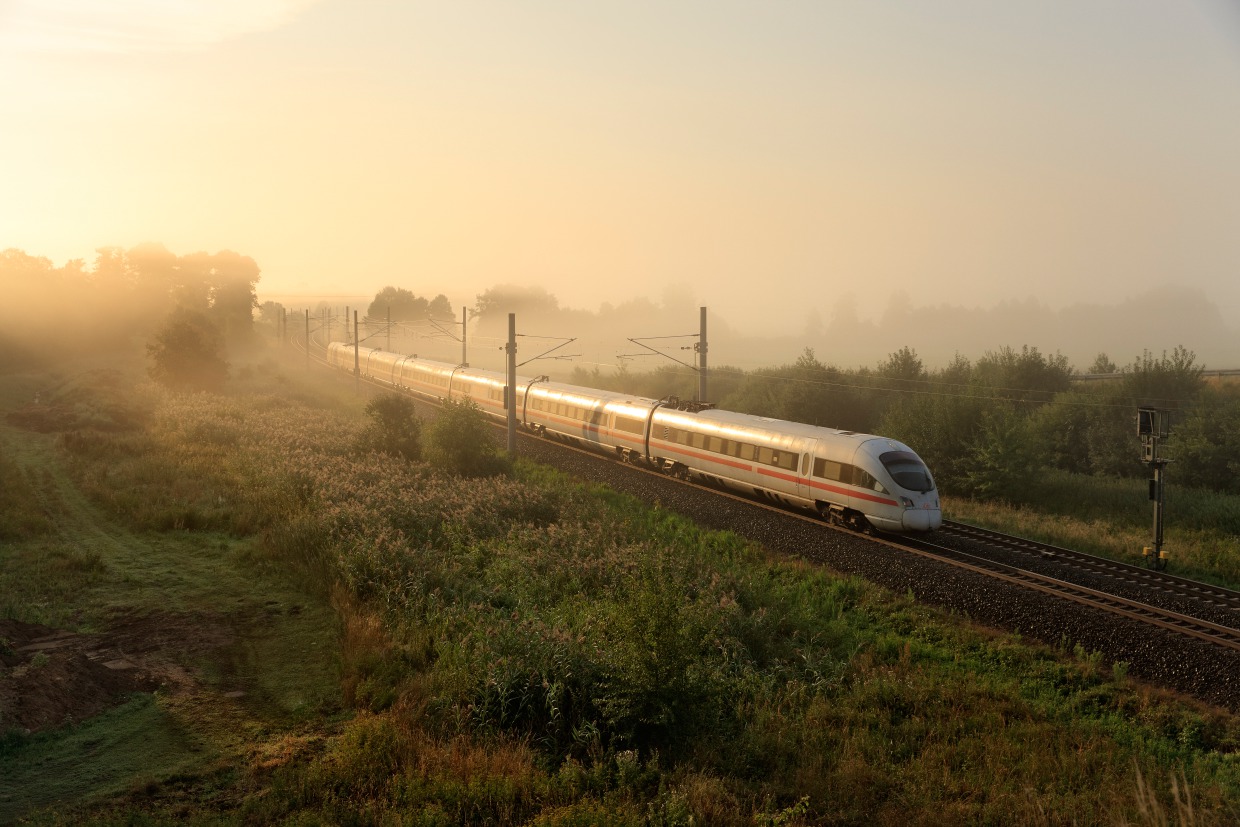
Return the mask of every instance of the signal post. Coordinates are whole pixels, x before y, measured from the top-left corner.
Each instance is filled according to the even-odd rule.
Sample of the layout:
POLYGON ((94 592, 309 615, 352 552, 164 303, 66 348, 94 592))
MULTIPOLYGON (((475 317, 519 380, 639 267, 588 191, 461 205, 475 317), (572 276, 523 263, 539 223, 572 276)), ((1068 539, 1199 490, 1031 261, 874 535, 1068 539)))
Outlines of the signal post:
POLYGON ((1147 566, 1159 570, 1165 570, 1170 553, 1163 549, 1163 535, 1165 492, 1165 470, 1169 460, 1162 458, 1159 452, 1160 443, 1169 435, 1170 411, 1151 408, 1139 408, 1138 413, 1138 432, 1142 446, 1142 459, 1151 468, 1152 476, 1149 482, 1149 498, 1153 503, 1153 547, 1144 547, 1143 553, 1147 566))

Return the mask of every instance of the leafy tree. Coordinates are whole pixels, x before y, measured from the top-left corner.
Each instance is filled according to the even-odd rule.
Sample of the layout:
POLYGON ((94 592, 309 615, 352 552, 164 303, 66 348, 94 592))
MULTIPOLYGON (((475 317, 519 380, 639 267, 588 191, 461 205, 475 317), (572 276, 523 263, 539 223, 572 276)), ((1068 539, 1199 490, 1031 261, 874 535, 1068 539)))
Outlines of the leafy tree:
POLYGON ((461 401, 447 401, 429 429, 428 459, 438 466, 464 476, 484 476, 502 473, 507 465, 499 455, 495 437, 482 412, 472 400, 466 399, 461 401))
POLYGON ((1050 399, 1052 395, 1069 389, 1074 372, 1066 357, 1060 354, 1045 356, 1035 347, 1025 345, 1019 353, 1007 345, 997 351, 988 351, 974 366, 973 379, 988 387, 1004 390, 1008 396, 1044 401, 1050 399))
POLYGON ((430 303, 425 299, 417 296, 407 289, 390 286, 386 286, 377 294, 367 309, 366 314, 370 319, 387 319, 390 310, 390 318, 394 321, 408 321, 427 319, 430 303))
POLYGON ((1147 350, 1124 371, 1124 386, 1127 393, 1138 406, 1176 407, 1195 398, 1205 385, 1203 378, 1203 367, 1197 363, 1195 353, 1181 346, 1176 346, 1170 357, 1164 350, 1160 358, 1156 358, 1147 350))
POLYGON ((1119 369, 1106 353, 1100 352, 1095 358, 1087 372, 1091 374, 1111 374, 1118 373, 1119 369))
POLYGON ((443 294, 439 294, 430 300, 427 309, 427 314, 429 318, 440 320, 451 320, 455 318, 451 304, 443 294))
POLYGON ((1172 431, 1167 451, 1175 461, 1172 473, 1186 484, 1228 493, 1240 493, 1240 389, 1233 384, 1219 388, 1207 387, 1200 393, 1196 403, 1172 431))
POLYGON ((535 286, 531 287, 524 287, 512 285, 502 285, 489 289, 477 297, 473 315, 480 317, 496 317, 510 313, 552 314, 559 309, 558 300, 544 288, 535 286))
POLYGON ((888 378, 907 381, 914 381, 926 378, 926 373, 923 363, 914 350, 905 345, 900 350, 890 354, 887 359, 878 365, 878 375, 888 378))
POLYGON ((375 451, 415 461, 421 458, 422 448, 421 442, 422 422, 416 415, 414 403, 410 398, 396 393, 387 393, 371 399, 364 411, 371 421, 359 437, 358 446, 362 451, 375 451))
POLYGON ((951 393, 905 396, 887 409, 876 432, 901 441, 915 449, 929 467, 941 489, 954 493, 967 493, 977 488, 979 482, 974 471, 977 434, 982 433, 987 409, 993 405, 993 401, 951 393))
POLYGON ((1020 503, 1028 492, 1030 481, 1038 465, 1038 453, 1029 427, 1028 418, 1020 413, 1013 403, 989 407, 981 417, 980 428, 967 451, 966 460, 959 469, 963 474, 963 491, 981 499, 1020 503))
POLYGON ((944 368, 937 373, 936 378, 942 383, 950 385, 967 385, 972 377, 973 367, 969 359, 956 352, 952 361, 944 368))
POLYGON ((147 345, 148 356, 151 362, 148 372, 155 381, 173 388, 187 390, 218 390, 227 378, 229 365, 223 357, 224 345, 223 338, 219 330, 206 315, 200 312, 178 307, 171 313, 163 327, 157 331, 152 342, 147 345))
POLYGON ((1122 386, 1114 382, 1100 382, 1081 387, 1057 395, 1051 403, 1040 407, 1032 413, 1031 426, 1045 465, 1076 473, 1128 477, 1140 475, 1142 470, 1132 417, 1134 412, 1122 386))

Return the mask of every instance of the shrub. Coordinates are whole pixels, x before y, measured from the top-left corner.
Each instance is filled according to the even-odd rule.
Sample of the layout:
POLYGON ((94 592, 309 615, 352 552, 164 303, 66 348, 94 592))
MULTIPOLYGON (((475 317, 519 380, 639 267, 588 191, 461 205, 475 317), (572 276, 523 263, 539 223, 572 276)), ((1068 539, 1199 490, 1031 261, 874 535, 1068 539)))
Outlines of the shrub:
POLYGON ((421 441, 422 423, 416 416, 414 402, 408 397, 393 393, 378 396, 366 405, 365 412, 372 421, 358 437, 358 447, 364 451, 374 451, 404 458, 411 461, 419 461, 422 451, 421 441))
POLYGON ((223 357, 224 345, 222 334, 204 314, 178 307, 168 318, 164 326, 155 335, 147 350, 151 363, 148 374, 156 381, 173 388, 189 390, 218 390, 227 378, 229 365, 223 357))
POLYGON ((468 398, 462 401, 447 401, 438 417, 430 427, 429 459, 435 464, 454 473, 466 476, 484 476, 505 472, 507 464, 499 457, 496 442, 482 412, 473 401, 468 398))

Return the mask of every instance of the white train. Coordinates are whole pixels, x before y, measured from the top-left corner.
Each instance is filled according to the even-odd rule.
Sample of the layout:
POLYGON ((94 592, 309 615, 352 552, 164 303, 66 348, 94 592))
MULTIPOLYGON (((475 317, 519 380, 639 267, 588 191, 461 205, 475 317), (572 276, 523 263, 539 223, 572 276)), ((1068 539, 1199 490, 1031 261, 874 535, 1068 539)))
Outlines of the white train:
MULTIPOLYGON (((870 526, 888 532, 924 532, 941 526, 940 504, 934 480, 925 464, 911 448, 897 441, 876 436, 726 411, 673 399, 657 400, 549 381, 546 377, 517 377, 515 398, 517 422, 526 429, 615 453, 629 461, 647 463, 673 475, 697 478, 794 507, 812 510, 831 522, 862 530, 870 526)), ((485 414, 506 419, 504 374, 335 342, 328 346, 328 364, 351 371, 356 363, 362 375, 411 393, 438 400, 471 399, 485 414)))

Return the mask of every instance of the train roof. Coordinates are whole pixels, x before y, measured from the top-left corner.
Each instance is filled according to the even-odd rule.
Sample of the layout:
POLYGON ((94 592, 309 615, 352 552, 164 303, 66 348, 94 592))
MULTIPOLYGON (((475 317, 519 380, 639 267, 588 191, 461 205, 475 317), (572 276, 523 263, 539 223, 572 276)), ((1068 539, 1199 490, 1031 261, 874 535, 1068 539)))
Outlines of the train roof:
MULTIPOLYGON (((857 443, 880 437, 872 434, 809 424, 712 408, 695 413, 682 413, 690 421, 697 419, 733 427, 762 429, 776 426, 783 433, 810 438, 819 438, 827 436, 853 438, 857 443)), ((668 414, 674 413, 669 410, 668 414)))

